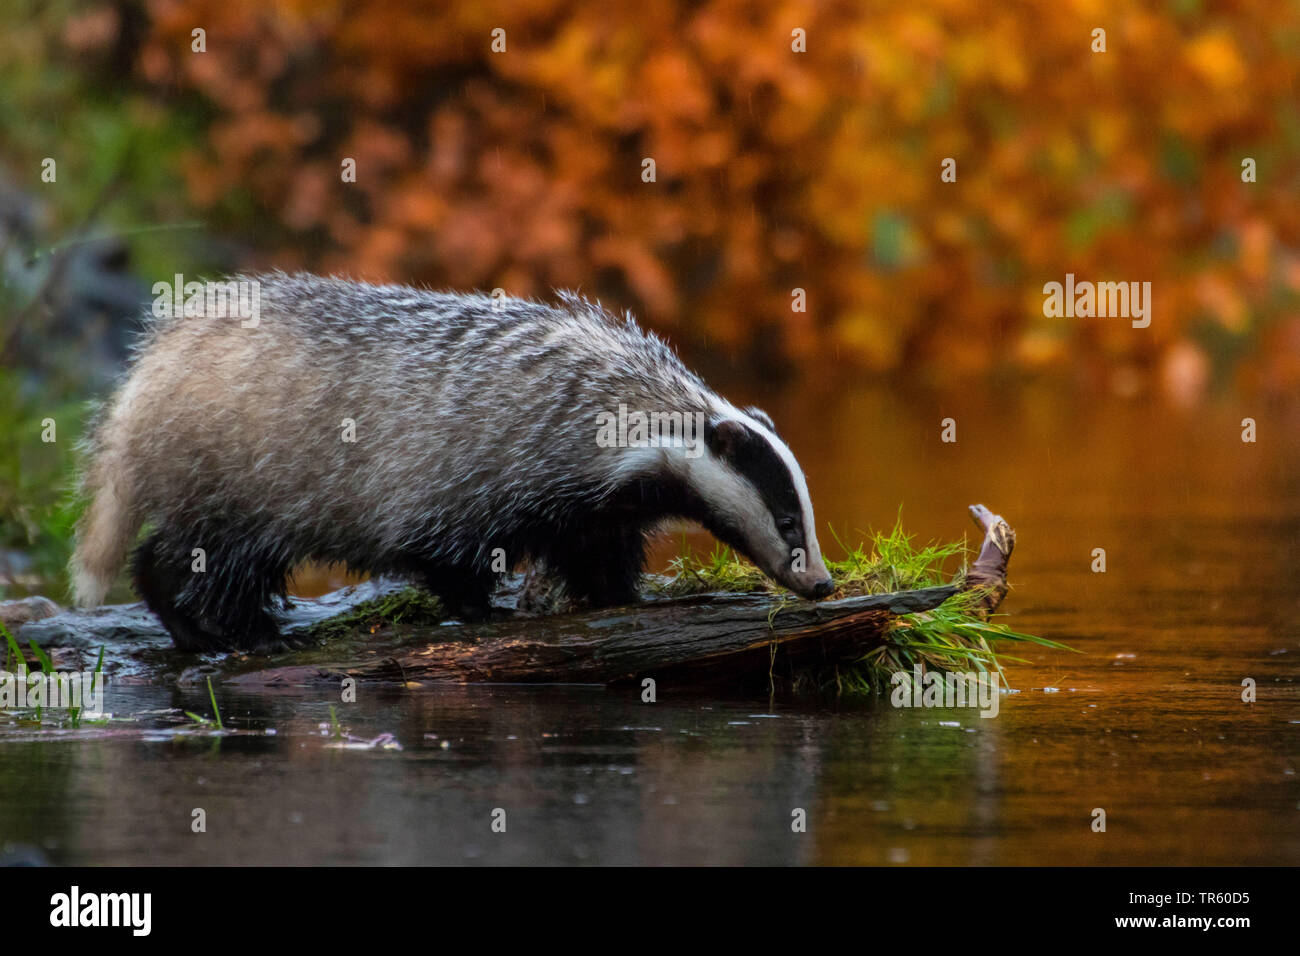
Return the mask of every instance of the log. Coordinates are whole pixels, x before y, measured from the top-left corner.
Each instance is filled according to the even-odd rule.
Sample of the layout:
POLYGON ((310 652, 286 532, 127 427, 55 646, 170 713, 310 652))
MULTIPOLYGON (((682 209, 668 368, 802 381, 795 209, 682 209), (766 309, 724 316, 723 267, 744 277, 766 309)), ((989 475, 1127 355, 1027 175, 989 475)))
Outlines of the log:
POLYGON ((257 670, 229 678, 235 684, 303 683, 344 678, 408 682, 572 683, 603 684, 649 676, 697 685, 769 672, 776 651, 783 667, 806 668, 862 656, 864 636, 879 634, 897 615, 934 609, 958 590, 945 586, 891 594, 858 596, 822 602, 792 601, 784 607, 770 594, 709 593, 597 611, 419 630, 395 643, 371 639, 356 658, 257 670))
MULTIPOLYGON (((412 683, 468 682, 608 684, 652 678, 675 687, 769 688, 807 672, 848 665, 876 646, 898 615, 932 610, 961 589, 979 589, 978 604, 991 613, 1006 595, 1006 566, 1016 538, 1007 522, 979 504, 969 510, 985 535, 978 555, 962 581, 949 585, 888 594, 852 596, 815 602, 769 593, 710 593, 670 598, 648 594, 640 605, 548 616, 503 612, 501 619, 415 628, 392 627, 271 658, 243 655, 216 656, 199 660, 171 649, 165 634, 141 604, 65 613, 23 625, 18 637, 34 639, 55 656, 56 667, 83 667, 103 645, 107 672, 118 680, 196 682, 208 677, 248 688, 336 682, 347 676, 364 681, 412 683)), ((285 631, 295 632, 401 586, 400 582, 372 581, 313 600, 295 599, 285 616, 285 631)), ((517 600, 526 584, 516 575, 505 590, 505 601, 517 600)))
POLYGON ((979 553, 962 583, 880 595, 863 595, 813 602, 768 594, 707 593, 683 598, 651 599, 635 606, 537 618, 520 618, 423 632, 417 642, 369 644, 353 659, 252 670, 229 678, 233 684, 261 685, 354 679, 409 682, 584 683, 608 684, 650 678, 676 686, 730 685, 738 689, 772 685, 779 678, 850 664, 876 645, 897 616, 934 609, 962 588, 978 588, 985 612, 993 612, 1006 594, 1006 566, 1016 538, 1007 521, 976 504, 969 512, 985 534, 979 553))

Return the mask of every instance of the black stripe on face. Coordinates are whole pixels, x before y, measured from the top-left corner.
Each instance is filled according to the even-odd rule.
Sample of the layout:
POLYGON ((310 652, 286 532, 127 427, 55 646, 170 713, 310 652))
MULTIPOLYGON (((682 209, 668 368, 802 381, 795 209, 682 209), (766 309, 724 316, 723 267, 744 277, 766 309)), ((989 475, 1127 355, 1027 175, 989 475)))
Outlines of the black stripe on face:
POLYGON ((802 523, 802 506, 790 471, 781 457, 766 438, 741 423, 732 421, 724 424, 728 428, 738 425, 744 430, 739 441, 733 437, 722 442, 711 442, 711 448, 755 488, 771 515, 778 532, 791 548, 804 547, 804 529, 802 523))

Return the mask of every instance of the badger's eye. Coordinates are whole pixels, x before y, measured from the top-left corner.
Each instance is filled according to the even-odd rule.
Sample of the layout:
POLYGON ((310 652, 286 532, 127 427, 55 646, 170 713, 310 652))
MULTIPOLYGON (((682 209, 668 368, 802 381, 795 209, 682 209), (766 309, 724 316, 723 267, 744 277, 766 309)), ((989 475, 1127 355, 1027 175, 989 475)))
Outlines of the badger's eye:
POLYGON ((778 519, 777 524, 778 530, 784 533, 788 533, 794 531, 797 523, 793 517, 787 516, 778 519))

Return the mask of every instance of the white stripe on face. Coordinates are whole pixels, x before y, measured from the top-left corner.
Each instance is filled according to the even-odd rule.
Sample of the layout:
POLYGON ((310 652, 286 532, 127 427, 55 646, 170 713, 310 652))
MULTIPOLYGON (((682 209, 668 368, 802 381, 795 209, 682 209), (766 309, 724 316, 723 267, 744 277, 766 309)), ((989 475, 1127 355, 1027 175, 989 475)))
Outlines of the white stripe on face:
POLYGON ((798 500, 806 557, 804 570, 795 572, 789 544, 776 527, 776 519, 759 489, 727 463, 719 461, 711 454, 705 456, 711 467, 697 470, 698 486, 713 507, 725 510, 744 531, 752 557, 765 573, 784 585, 804 593, 830 576, 822 558, 815 528, 815 520, 805 477, 791 451, 775 433, 753 417, 725 403, 718 411, 719 418, 739 421, 758 439, 766 442, 787 473, 798 500))
POLYGON ((743 425, 753 439, 765 442, 783 469, 796 498, 806 552, 803 571, 795 571, 791 545, 777 528, 775 516, 762 490, 730 463, 709 450, 699 458, 690 458, 674 449, 622 449, 614 471, 619 480, 638 474, 652 475, 666 467, 692 488, 714 517, 712 531, 721 538, 726 528, 732 529, 725 539, 755 562, 769 578, 800 593, 808 594, 829 576, 820 552, 806 478, 789 448, 768 427, 724 402, 708 414, 713 423, 728 419, 743 425))
POLYGON ((817 565, 821 564, 821 554, 816 536, 814 515, 805 477, 797 461, 788 447, 777 435, 751 416, 737 412, 736 416, 750 428, 766 440, 781 459, 790 473, 801 506, 801 518, 810 559, 816 554, 817 565))
POLYGON ((777 534, 770 512, 758 491, 734 470, 710 453, 690 464, 690 473, 696 490, 711 511, 725 517, 725 522, 739 531, 745 546, 743 550, 767 575, 775 577, 778 570, 788 564, 785 543, 777 534))

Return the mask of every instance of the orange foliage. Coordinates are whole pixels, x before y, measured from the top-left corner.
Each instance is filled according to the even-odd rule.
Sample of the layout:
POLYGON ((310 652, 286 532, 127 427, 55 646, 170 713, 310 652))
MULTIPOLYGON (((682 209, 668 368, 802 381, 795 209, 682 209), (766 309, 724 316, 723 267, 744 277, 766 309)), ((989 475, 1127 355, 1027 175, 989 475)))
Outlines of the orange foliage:
POLYGON ((1226 341, 1291 351, 1278 373, 1298 377, 1296 302, 1300 287, 1300 117, 1297 107, 1300 9, 1292 0, 1142 4, 1090 0, 1012 5, 933 0, 897 5, 807 0, 664 0, 631 6, 600 0, 152 0, 152 28, 138 65, 159 91, 183 91, 211 112, 206 142, 185 167, 193 199, 220 211, 233 195, 252 200, 259 240, 280 264, 529 295, 574 285, 635 309, 682 340, 810 360, 839 356, 885 371, 929 360, 954 375, 1010 360, 1032 368, 1097 361, 1196 369, 1226 341), (1042 286, 1070 272, 1084 279, 1153 282, 1153 324, 1142 331, 1119 319, 1045 319, 1042 286), (207 30, 207 53, 190 52, 193 28, 207 30), (1258 183, 1240 181, 1245 156, 1258 162, 1258 183), (957 182, 940 182, 943 158, 957 159, 957 182), (357 182, 341 182, 342 158, 357 160, 357 182), (807 290, 808 312, 791 311, 793 288, 807 290), (656 160, 657 182, 641 181, 643 158, 656 160), (1091 51, 1096 27, 1107 30, 1107 52, 1091 51), (506 52, 491 52, 493 29, 506 30, 506 52), (806 30, 807 53, 792 51, 793 29, 806 30))

